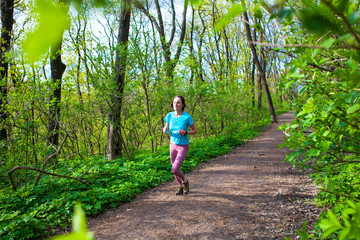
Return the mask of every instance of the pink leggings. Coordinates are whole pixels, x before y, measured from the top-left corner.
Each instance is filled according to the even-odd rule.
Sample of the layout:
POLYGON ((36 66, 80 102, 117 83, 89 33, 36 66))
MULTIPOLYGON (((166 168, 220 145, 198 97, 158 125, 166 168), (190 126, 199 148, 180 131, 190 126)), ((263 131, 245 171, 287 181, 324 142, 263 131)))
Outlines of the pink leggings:
POLYGON ((170 158, 172 166, 172 172, 180 186, 182 186, 182 184, 185 180, 185 176, 184 175, 180 170, 180 168, 184 161, 189 149, 189 145, 177 145, 173 143, 170 143, 170 158))

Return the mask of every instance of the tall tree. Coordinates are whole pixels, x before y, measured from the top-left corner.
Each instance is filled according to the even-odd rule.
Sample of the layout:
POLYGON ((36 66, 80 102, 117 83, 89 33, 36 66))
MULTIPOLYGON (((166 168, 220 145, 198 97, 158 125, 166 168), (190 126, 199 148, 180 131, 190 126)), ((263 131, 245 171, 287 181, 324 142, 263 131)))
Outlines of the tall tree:
POLYGON ((202 48, 204 35, 206 28, 207 28, 201 15, 201 13, 200 8, 198 11, 199 17, 202 23, 202 28, 197 40, 198 58, 196 58, 194 46, 194 42, 195 22, 195 10, 193 6, 192 7, 192 12, 190 33, 189 40, 189 53, 192 60, 193 61, 191 71, 190 83, 192 84, 193 82, 194 77, 204 82, 203 72, 202 65, 202 48))
MULTIPOLYGON (((257 106, 259 110, 262 108, 262 87, 263 77, 267 77, 260 74, 259 74, 257 83, 258 87, 258 106, 257 106)), ((264 47, 262 45, 259 49, 259 61, 263 72, 266 73, 266 63, 264 51, 264 47)), ((264 31, 260 31, 260 42, 263 42, 264 38, 264 31)))
POLYGON ((114 81, 115 87, 115 91, 112 95, 111 100, 110 112, 108 116, 109 121, 108 125, 107 138, 107 159, 111 160, 122 155, 123 145, 122 135, 121 130, 121 111, 123 103, 123 95, 125 83, 125 74, 127 54, 128 43, 130 27, 131 5, 131 0, 122 0, 121 3, 121 7, 119 19, 119 26, 117 44, 116 54, 115 69, 115 76, 114 81))
MULTIPOLYGON (((57 42, 53 43, 51 46, 51 61, 50 59, 52 86, 53 92, 50 96, 49 118, 48 133, 49 131, 48 137, 49 136, 48 140, 51 145, 56 148, 59 144, 59 122, 61 109, 60 105, 61 101, 61 94, 62 78, 64 71, 65 73, 66 65, 62 62, 61 55, 61 51, 63 39, 64 29, 62 31, 59 36, 60 36, 57 42)), ((64 12, 68 9, 63 0, 60 0, 59 3, 63 8, 64 12)))
POLYGON ((171 32, 170 36, 167 41, 166 31, 167 32, 165 28, 164 21, 162 14, 160 5, 159 0, 155 0, 155 4, 157 15, 157 19, 151 14, 150 14, 149 10, 144 7, 144 5, 137 0, 135 0, 135 4, 137 8, 141 10, 149 19, 155 26, 157 31, 159 35, 164 57, 165 63, 165 68, 166 74, 170 82, 172 81, 173 77, 173 71, 175 68, 180 57, 185 36, 186 30, 186 17, 188 4, 188 0, 184 0, 184 7, 182 15, 182 23, 181 23, 179 39, 178 43, 177 50, 173 59, 171 57, 171 47, 173 43, 175 37, 176 29, 176 11, 174 3, 174 0, 170 0, 172 17, 171 32))
POLYGON ((250 28, 249 19, 246 11, 244 11, 243 14, 244 22, 246 33, 247 39, 250 46, 253 57, 260 77, 261 79, 265 94, 267 99, 269 111, 271 116, 271 122, 276 124, 277 120, 272 100, 270 91, 267 84, 266 78, 266 74, 258 57, 254 43, 252 39, 250 28))
MULTIPOLYGON (((252 102, 252 106, 255 107, 255 84, 255 77, 256 65, 255 58, 253 58, 252 61, 251 78, 252 102)), ((257 41, 257 35, 256 28, 254 28, 253 31, 253 37, 254 41, 257 41)), ((258 110, 259 108, 259 101, 260 103, 260 109, 261 107, 261 96, 260 98, 258 97, 258 110)), ((260 92, 258 92, 258 96, 261 94, 261 89, 258 88, 258 89, 260 92)), ((261 82, 258 79, 257 83, 258 85, 260 84, 261 86, 261 82)))
POLYGON ((14 4, 14 0, 1 0, 1 30, 0 53, 0 75, 1 79, 0 86, 0 119, 1 123, 0 128, 0 140, 6 140, 8 134, 5 125, 7 118, 6 108, 7 96, 7 79, 8 75, 9 59, 7 54, 10 50, 11 42, 11 36, 13 28, 14 19, 13 18, 14 4))

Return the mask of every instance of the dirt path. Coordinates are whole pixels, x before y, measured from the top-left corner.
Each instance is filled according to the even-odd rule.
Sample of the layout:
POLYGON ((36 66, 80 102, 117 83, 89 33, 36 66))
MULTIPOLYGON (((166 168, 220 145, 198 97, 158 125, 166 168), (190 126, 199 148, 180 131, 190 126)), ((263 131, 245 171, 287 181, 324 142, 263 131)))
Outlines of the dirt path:
POLYGON ((268 127, 262 135, 237 148, 225 156, 218 157, 202 165, 187 176, 190 182, 191 190, 189 194, 184 196, 174 196, 177 186, 175 180, 150 190, 136 198, 133 202, 124 204, 114 210, 106 212, 94 219, 89 219, 89 229, 94 232, 97 240, 140 239, 283 239, 287 237, 295 239, 296 229, 301 227, 302 221, 307 220, 310 226, 320 213, 313 205, 309 205, 315 195, 315 188, 305 174, 283 162, 287 150, 277 148, 282 141, 284 134, 277 129, 281 122, 290 122, 293 117, 291 113, 287 113, 278 116, 279 124, 274 124, 268 127))

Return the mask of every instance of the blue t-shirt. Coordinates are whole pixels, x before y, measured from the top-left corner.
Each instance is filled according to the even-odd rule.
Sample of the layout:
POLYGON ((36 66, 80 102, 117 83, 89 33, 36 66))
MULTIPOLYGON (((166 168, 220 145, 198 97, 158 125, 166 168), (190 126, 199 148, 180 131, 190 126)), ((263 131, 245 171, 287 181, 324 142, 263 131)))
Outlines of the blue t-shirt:
POLYGON ((177 117, 176 116, 175 112, 172 112, 168 113, 164 120, 168 123, 168 128, 171 134, 170 141, 171 142, 178 145, 188 145, 189 143, 189 139, 188 135, 181 135, 177 132, 181 129, 188 131, 188 127, 192 125, 194 123, 192 117, 188 113, 184 112, 183 112, 181 116, 177 117))

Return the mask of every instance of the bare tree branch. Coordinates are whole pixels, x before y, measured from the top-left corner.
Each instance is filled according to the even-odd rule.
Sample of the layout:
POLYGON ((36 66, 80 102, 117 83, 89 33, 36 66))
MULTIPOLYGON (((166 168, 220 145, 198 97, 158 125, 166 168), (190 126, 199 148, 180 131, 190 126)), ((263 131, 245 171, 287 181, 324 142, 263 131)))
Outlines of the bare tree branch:
POLYGON ((50 160, 55 157, 57 157, 65 143, 67 138, 69 134, 67 131, 67 134, 66 134, 64 139, 59 148, 53 153, 46 158, 39 172, 39 173, 36 178, 34 185, 37 186, 39 181, 40 181, 42 171, 45 171, 46 166, 49 161, 50 160))
MULTIPOLYGON (((13 189, 15 191, 17 190, 16 185, 12 177, 12 175, 16 170, 23 169, 31 170, 36 171, 41 173, 58 177, 60 177, 72 179, 86 183, 86 181, 80 179, 80 178, 63 175, 53 173, 49 172, 39 169, 33 167, 25 166, 15 166, 14 168, 7 172, 9 176, 10 181, 13 189)), ((90 170, 88 170, 84 173, 86 173, 90 170)), ((83 173, 82 177, 84 175, 83 173)))

